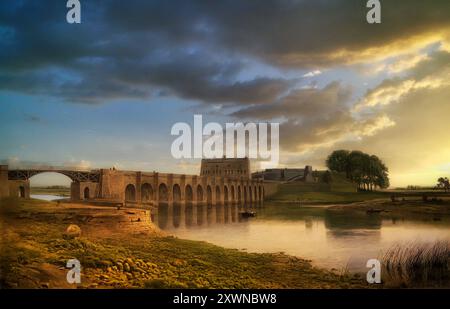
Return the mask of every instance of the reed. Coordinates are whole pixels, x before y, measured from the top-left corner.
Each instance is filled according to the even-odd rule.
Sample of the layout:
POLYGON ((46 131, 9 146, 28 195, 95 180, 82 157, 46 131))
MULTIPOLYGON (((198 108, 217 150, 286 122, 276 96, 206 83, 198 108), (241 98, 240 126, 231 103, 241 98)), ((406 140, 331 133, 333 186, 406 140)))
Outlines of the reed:
POLYGON ((433 243, 419 243, 415 242, 404 245, 396 245, 387 250, 382 257, 382 278, 386 286, 407 287, 450 287, 450 246, 448 241, 437 241, 433 243))

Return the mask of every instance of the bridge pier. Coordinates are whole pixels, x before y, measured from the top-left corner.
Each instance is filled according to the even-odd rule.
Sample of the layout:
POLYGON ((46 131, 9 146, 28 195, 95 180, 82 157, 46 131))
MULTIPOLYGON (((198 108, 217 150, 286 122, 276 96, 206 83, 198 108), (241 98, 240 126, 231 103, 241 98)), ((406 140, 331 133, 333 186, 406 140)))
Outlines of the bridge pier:
POLYGON ((9 181, 9 196, 13 196, 23 198, 30 198, 30 185, 29 180, 11 180, 13 181, 9 181))
POLYGON ((71 185, 71 194, 70 196, 72 201, 77 201, 94 199, 98 196, 98 192, 99 188, 98 187, 99 183, 89 182, 72 182, 71 185))
POLYGON ((30 184, 28 179, 17 179, 11 180, 8 176, 9 171, 7 165, 0 165, 0 198, 5 197, 13 197, 30 198, 30 184))

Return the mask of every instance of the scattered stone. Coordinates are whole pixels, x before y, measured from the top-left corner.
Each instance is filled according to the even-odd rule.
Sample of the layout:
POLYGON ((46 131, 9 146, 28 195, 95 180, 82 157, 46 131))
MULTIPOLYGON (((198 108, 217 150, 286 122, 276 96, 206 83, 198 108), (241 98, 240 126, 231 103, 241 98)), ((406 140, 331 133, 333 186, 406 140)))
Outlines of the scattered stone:
POLYGON ((71 239, 76 238, 81 236, 81 229, 78 225, 72 224, 70 224, 66 230, 63 236, 66 238, 71 239))

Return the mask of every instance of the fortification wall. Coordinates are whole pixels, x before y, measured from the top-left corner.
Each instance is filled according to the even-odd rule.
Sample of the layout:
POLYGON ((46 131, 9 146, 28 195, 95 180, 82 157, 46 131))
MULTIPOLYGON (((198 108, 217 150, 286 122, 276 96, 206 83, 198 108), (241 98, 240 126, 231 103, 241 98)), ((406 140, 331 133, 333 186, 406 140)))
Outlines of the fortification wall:
POLYGON ((9 191, 8 172, 8 166, 4 165, 0 165, 0 198, 9 196, 9 191))

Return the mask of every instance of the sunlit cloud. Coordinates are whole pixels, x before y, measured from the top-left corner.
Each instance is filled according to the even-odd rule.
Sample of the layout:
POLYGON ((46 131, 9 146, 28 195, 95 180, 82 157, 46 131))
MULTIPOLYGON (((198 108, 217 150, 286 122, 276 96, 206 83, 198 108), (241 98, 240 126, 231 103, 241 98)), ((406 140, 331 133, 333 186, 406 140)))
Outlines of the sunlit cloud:
POLYGON ((397 60, 391 63, 381 63, 377 65, 372 69, 371 74, 377 74, 385 72, 389 74, 397 74, 403 72, 416 66, 420 62, 426 59, 429 59, 427 54, 411 54, 413 55, 408 55, 397 60))
POLYGON ((395 125, 395 122, 385 115, 383 115, 372 119, 362 122, 357 126, 360 127, 356 129, 355 132, 357 135, 368 136, 373 136, 379 131, 384 129, 395 125))
POLYGON ((304 74, 303 77, 313 77, 321 74, 323 73, 319 70, 315 70, 304 74))

